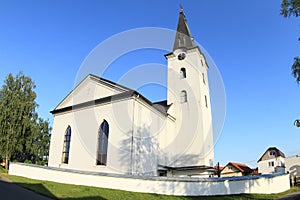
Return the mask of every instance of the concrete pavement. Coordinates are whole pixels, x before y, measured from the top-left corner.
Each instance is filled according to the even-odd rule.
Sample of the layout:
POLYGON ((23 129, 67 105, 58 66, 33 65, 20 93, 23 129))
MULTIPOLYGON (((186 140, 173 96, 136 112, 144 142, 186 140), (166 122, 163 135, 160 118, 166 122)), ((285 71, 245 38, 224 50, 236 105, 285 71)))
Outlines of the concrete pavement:
POLYGON ((45 197, 29 190, 23 188, 17 185, 10 182, 4 178, 2 177, 0 177, 0 197, 1 199, 16 200, 53 200, 53 199, 45 197))

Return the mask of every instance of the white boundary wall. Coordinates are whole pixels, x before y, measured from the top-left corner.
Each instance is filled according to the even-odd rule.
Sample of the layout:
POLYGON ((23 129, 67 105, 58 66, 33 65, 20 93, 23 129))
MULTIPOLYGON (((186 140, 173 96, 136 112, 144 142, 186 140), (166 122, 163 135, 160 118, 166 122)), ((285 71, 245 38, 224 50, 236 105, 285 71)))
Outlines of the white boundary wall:
POLYGON ((96 173, 98 172, 87 172, 48 167, 44 167, 20 163, 10 163, 9 175, 16 175, 34 179, 52 181, 61 183, 81 185, 123 190, 128 191, 147 193, 152 193, 170 195, 192 196, 213 195, 222 195, 248 193, 258 193, 262 194, 279 193, 290 189, 289 174, 275 175, 267 175, 247 177, 223 178, 178 178, 156 177, 135 177, 123 175, 96 173))

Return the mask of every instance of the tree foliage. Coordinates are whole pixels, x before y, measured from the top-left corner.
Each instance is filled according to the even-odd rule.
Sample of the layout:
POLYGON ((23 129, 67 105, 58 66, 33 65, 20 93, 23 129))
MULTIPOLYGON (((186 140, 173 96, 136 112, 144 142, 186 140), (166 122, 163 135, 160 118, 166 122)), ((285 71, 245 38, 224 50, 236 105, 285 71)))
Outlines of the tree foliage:
POLYGON ((300 0, 282 0, 281 7, 281 15, 283 15, 285 17, 290 17, 291 15, 297 17, 300 15, 300 0))
POLYGON ((295 57, 294 60, 294 62, 292 66, 292 73, 298 84, 300 83, 300 59, 299 57, 295 57))
MULTIPOLYGON (((282 0, 281 7, 281 15, 283 15, 285 17, 295 16, 296 17, 300 16, 300 0, 282 0)), ((299 85, 300 81, 300 59, 299 57, 295 57, 294 60, 294 62, 291 68, 292 72, 292 74, 296 80, 296 81, 299 85)), ((300 41, 300 38, 299 39, 300 41)))
POLYGON ((49 122, 38 117, 36 110, 38 106, 35 100, 36 98, 36 94, 34 90, 36 86, 29 76, 28 78, 21 72, 14 77, 11 73, 7 76, 0 91, 0 154, 7 160, 6 164, 10 160, 22 162, 27 161, 34 163, 41 163, 44 159, 48 152, 50 127, 49 126, 49 122))

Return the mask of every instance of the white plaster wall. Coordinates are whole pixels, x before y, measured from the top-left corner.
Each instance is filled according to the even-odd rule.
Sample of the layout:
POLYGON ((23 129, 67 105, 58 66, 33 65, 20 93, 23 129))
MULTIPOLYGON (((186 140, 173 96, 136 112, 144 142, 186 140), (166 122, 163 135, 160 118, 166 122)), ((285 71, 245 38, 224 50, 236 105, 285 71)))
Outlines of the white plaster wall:
POLYGON ((174 160, 172 159, 173 157, 173 151, 174 153, 176 149, 176 145, 174 145, 176 140, 177 133, 175 130, 175 128, 174 123, 175 123, 174 119, 170 117, 166 117, 165 123, 166 125, 165 130, 162 130, 162 132, 156 136, 158 143, 159 141, 158 152, 158 164, 165 166, 172 166, 174 160))
POLYGON ((285 158, 285 161, 286 171, 289 171, 290 174, 294 176, 300 176, 300 155, 296 155, 298 156, 294 156, 285 158))
POLYGON ((49 159, 49 166, 90 171, 95 171, 113 173, 131 173, 131 146, 130 144, 132 132, 132 110, 133 100, 129 98, 128 100, 120 101, 99 106, 92 107, 67 113, 55 115, 51 139, 49 159), (97 166, 96 163, 97 141, 99 128, 104 119, 109 123, 109 138, 108 151, 107 166, 97 166), (61 162, 64 134, 69 124, 72 129, 69 162, 68 164, 62 164, 61 162))
POLYGON ((278 157, 270 159, 267 160, 263 160, 259 162, 258 163, 258 172, 262 174, 268 174, 277 172, 275 170, 275 168, 278 166, 282 167, 280 166, 284 165, 285 161, 283 157, 278 157), (272 161, 274 162, 274 166, 269 166, 269 162, 273 162, 272 161))
POLYGON ((157 167, 160 159, 164 160, 169 158, 160 156, 165 154, 164 144, 160 145, 161 137, 172 142, 172 137, 166 136, 167 130, 167 117, 146 103, 140 98, 130 98, 130 99, 104 104, 83 109, 75 110, 71 112, 55 115, 50 145, 49 166, 80 170, 113 173, 126 174, 149 175, 154 176, 157 172, 157 167), (97 139, 99 127, 104 119, 109 123, 109 141, 107 162, 107 166, 96 166, 97 139), (69 124, 72 129, 69 162, 68 164, 62 164, 62 155, 64 135, 69 124))
POLYGON ((212 166, 214 157, 212 121, 210 99, 207 72, 208 67, 202 54, 196 48, 188 51, 178 49, 167 57, 168 61, 168 104, 172 104, 169 113, 176 118, 174 129, 176 141, 173 143, 176 147, 170 153, 175 161, 173 167, 193 166, 200 165, 212 166), (180 96, 182 90, 187 91, 187 103, 181 103, 180 96), (185 51, 187 57, 183 60, 178 60, 177 55, 183 51, 185 51), (180 70, 183 66, 186 70, 186 78, 182 79, 180 76, 180 70), (205 101, 205 95, 207 98, 207 108, 205 101), (205 82, 204 84, 202 73, 205 77, 205 82))
POLYGON ((240 172, 234 172, 230 173, 221 173, 221 177, 229 177, 238 176, 242 176, 244 175, 240 172))
POLYGON ((251 194, 255 193, 264 194, 279 193, 290 189, 289 178, 289 174, 279 175, 272 175, 247 178, 243 177, 234 179, 232 178, 210 179, 182 179, 178 178, 174 179, 170 179, 159 177, 128 177, 120 175, 120 176, 106 174, 86 173, 64 171, 57 169, 43 167, 16 163, 11 163, 9 173, 11 175, 21 176, 34 179, 51 181, 70 184, 92 186, 104 188, 118 189, 128 191, 148 193, 152 193, 170 195, 195 196, 205 195, 225 195, 246 193, 251 194))
POLYGON ((140 98, 136 98, 133 102, 134 113, 133 120, 133 154, 132 161, 133 159, 132 173, 138 175, 149 175, 153 176, 157 174, 157 169, 159 157, 160 150, 159 149, 159 140, 158 138, 165 134, 167 128, 166 121, 166 116, 155 109, 148 104, 140 98))
POLYGON ((74 89, 58 106, 56 109, 58 109, 82 103, 92 100, 101 98, 117 94, 119 94, 122 89, 121 89, 117 86, 112 85, 101 80, 93 76, 89 75, 76 87, 74 89))

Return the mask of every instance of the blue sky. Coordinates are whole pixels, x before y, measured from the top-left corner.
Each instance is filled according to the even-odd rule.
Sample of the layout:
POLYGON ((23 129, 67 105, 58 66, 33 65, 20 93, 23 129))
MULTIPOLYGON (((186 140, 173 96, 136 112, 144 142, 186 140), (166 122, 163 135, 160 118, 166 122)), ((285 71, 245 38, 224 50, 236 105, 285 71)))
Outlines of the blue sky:
MULTIPOLYGON (((71 91, 74 86, 76 75, 83 61, 96 46, 113 35, 133 28, 150 27, 159 27, 171 29, 176 29, 180 4, 182 4, 192 34, 195 38, 208 52, 218 67, 225 85, 227 101, 227 110, 225 124, 221 135, 215 147, 215 160, 224 165, 230 161, 245 163, 254 166, 259 158, 269 146, 276 146, 287 155, 292 155, 300 153, 300 130, 293 126, 293 122, 296 118, 300 118, 300 89, 291 75, 290 67, 294 56, 299 55, 300 46, 298 41, 300 26, 300 20, 294 18, 286 19, 279 15, 280 5, 280 0, 248 1, 229 0, 225 1, 218 0, 162 1, 155 0, 141 1, 98 1, 94 0, 82 1, 32 1, 0 1, 0 78, 1 84, 8 73, 22 71, 33 79, 37 86, 36 90, 40 116, 47 118, 52 122, 53 118, 49 112, 71 91)), ((166 66, 166 61, 164 57, 165 51, 147 49, 142 52, 131 53, 114 62, 115 68, 105 77, 115 81, 127 71, 136 66, 145 63, 160 63, 166 66)), ((144 95, 152 100, 159 100, 164 97, 151 92, 144 95)))

